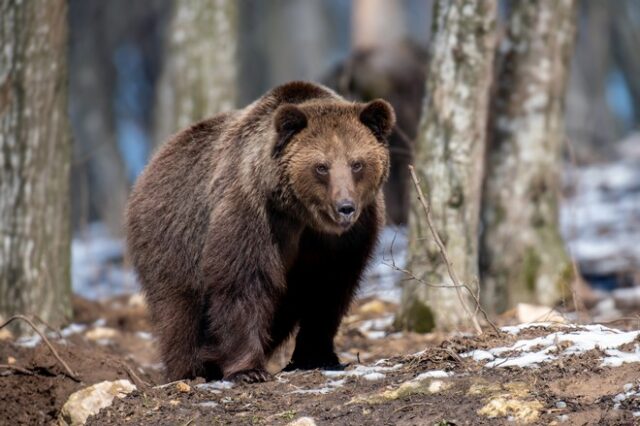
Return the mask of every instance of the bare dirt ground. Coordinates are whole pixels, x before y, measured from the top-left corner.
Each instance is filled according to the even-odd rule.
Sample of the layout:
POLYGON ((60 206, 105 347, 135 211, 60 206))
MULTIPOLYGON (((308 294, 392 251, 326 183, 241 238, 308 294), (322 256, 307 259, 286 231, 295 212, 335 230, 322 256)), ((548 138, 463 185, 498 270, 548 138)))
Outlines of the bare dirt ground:
MULTIPOLYGON (((394 305, 370 299, 359 302, 344 321, 337 343, 342 360, 352 363, 344 373, 314 371, 276 374, 274 381, 253 385, 205 384, 199 380, 163 385, 163 375, 141 299, 134 295, 99 304, 78 299, 75 303, 75 325, 62 330, 63 338, 51 337, 52 344, 80 379, 76 381, 68 376, 45 344, 13 339, 5 334, 0 343, 0 391, 0 424, 51 424, 56 422, 61 408, 71 393, 103 380, 129 379, 138 389, 89 418, 87 424, 194 425, 217 424, 284 425, 308 416, 318 425, 354 425, 541 424, 600 425, 640 424, 640 363, 630 362, 614 367, 603 365, 603 359, 611 354, 599 346, 571 355, 560 355, 572 345, 561 338, 530 348, 532 353, 547 344, 556 345, 548 351, 556 358, 533 367, 486 366, 487 361, 469 356, 470 350, 488 351, 494 348, 511 346, 520 341, 545 337, 566 329, 550 326, 525 328, 517 332, 476 336, 397 333, 390 328, 394 305)), ((640 342, 637 336, 617 349, 630 354, 637 353, 640 342)), ((500 355, 505 361, 519 358, 517 350, 507 350, 500 355)), ((638 328, 634 323, 615 325, 621 329, 638 328)), ((273 369, 283 362, 283 356, 274 360, 273 369)))

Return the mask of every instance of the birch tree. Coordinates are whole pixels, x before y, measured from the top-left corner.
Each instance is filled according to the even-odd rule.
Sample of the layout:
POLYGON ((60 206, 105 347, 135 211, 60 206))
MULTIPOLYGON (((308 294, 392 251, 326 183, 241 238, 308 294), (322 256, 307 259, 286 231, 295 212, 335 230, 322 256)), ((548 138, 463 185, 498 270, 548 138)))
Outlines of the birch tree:
MULTIPOLYGON (((0 0, 0 316, 6 318, 15 314, 37 315, 53 325, 59 325, 70 312, 70 272, 69 175, 71 149, 67 119, 66 57, 67 49, 67 6, 65 0, 49 0, 44 2, 0 0)), ((22 325, 14 323, 17 330, 22 325)))
POLYGON ((558 230, 557 201, 562 144, 564 137, 564 96, 575 31, 576 0, 543 1, 513 1, 506 35, 500 48, 496 95, 491 123, 493 136, 488 157, 482 216, 484 233, 482 237, 484 301, 496 311, 503 311, 517 302, 535 302, 551 305, 558 301, 563 290, 572 278, 572 269, 558 230))
POLYGON ((237 40, 237 2, 233 0, 175 0, 174 5, 173 18, 167 41, 167 54, 164 71, 159 88, 159 110, 156 117, 157 123, 157 141, 161 142, 174 132, 196 121, 217 113, 233 109, 236 102, 236 86, 237 66, 236 62, 237 40))
MULTIPOLYGON (((477 243, 480 193, 489 92, 495 43, 496 0, 437 0, 434 6, 434 31, 432 37, 432 48, 426 86, 426 95, 416 149, 415 168, 430 206, 435 225, 447 249, 450 259, 460 279, 472 289, 476 287, 478 272, 478 247, 477 243)), ((407 282, 403 289, 402 305, 398 320, 400 326, 418 331, 427 331, 435 327, 444 330, 469 325, 470 320, 461 307, 447 270, 427 226, 424 213, 418 203, 414 202, 410 216, 409 269, 417 279, 407 282)))

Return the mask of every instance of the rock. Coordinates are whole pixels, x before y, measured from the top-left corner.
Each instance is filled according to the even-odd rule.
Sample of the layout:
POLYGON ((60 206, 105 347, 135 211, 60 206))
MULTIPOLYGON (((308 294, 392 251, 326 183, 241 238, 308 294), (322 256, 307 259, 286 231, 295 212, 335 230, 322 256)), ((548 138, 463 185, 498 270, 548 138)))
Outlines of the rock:
POLYGON ((15 364, 17 360, 12 356, 8 356, 7 360, 7 364, 9 365, 13 365, 15 364))
POLYGON ((386 313, 387 309, 385 305, 382 301, 376 299, 362 305, 358 310, 360 314, 365 315, 381 315, 386 313))
POLYGON ((548 322, 566 323, 566 321, 559 312, 547 306, 535 305, 523 303, 519 303, 516 307, 516 317, 519 323, 548 322))
POLYGON ((540 412, 544 407, 539 401, 531 400, 522 400, 517 398, 501 397, 497 397, 489 401, 485 406, 478 410, 478 414, 492 418, 499 417, 513 417, 517 424, 526 424, 535 422, 540 417, 540 412))
POLYGON ((316 426, 316 424, 313 418, 309 417, 301 417, 291 422, 286 424, 286 426, 316 426))
POLYGON ((1 329, 0 330, 0 341, 3 340, 12 340, 14 337, 10 330, 6 329, 8 328, 3 328, 1 329))
POLYGON ((403 399, 415 395, 427 395, 437 393, 446 390, 452 386, 451 383, 440 380, 434 380, 430 378, 421 378, 419 377, 402 383, 397 389, 387 390, 378 394, 363 396, 358 396, 352 399, 348 404, 357 404, 361 403, 368 404, 379 404, 399 399, 403 399))
POLYGON ((567 407, 567 404, 563 401, 557 401, 555 404, 556 408, 561 409, 563 409, 567 407))
POLYGON ((89 416, 97 414, 103 408, 109 407, 112 403, 115 397, 122 398, 137 388, 129 380, 118 380, 116 381, 104 381, 78 391, 70 395, 67 401, 62 408, 58 421, 59 426, 70 426, 83 425, 89 416))
POLYGON ((111 339, 118 335, 118 331, 112 328, 106 327, 97 327, 88 331, 85 335, 87 339, 94 341, 105 339, 111 339))
POLYGON ((129 297, 128 304, 130 307, 135 308, 141 308, 146 309, 146 301, 144 297, 141 293, 135 293, 129 297))
POLYGON ((188 393, 191 391, 191 387, 187 384, 181 381, 177 383, 176 384, 176 390, 177 390, 182 393, 188 393))

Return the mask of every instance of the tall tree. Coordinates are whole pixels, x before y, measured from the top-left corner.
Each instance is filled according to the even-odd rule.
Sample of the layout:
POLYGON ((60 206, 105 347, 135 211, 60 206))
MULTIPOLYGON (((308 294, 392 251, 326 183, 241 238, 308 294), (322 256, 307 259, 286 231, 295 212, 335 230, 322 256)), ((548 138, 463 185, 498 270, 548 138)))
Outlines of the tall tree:
POLYGON ((67 52, 67 6, 65 0, 51 0, 43 2, 0 0, 0 316, 7 317, 14 314, 35 314, 56 326, 70 313, 70 260, 69 175, 71 148, 67 118, 66 56, 67 52))
POLYGON ((159 110, 157 116, 157 141, 161 142, 169 135, 193 122, 223 111, 231 110, 235 107, 237 86, 237 2, 233 0, 175 0, 174 4, 173 19, 167 41, 168 50, 164 71, 159 88, 159 110))
MULTIPOLYGON (((415 166, 429 202, 435 225, 446 246, 450 260, 462 281, 471 288, 476 288, 478 272, 478 223, 485 136, 495 42, 496 0, 438 0, 434 6, 434 28, 423 115, 416 148, 415 166)), ((410 215, 409 269, 419 280, 408 281, 404 288, 399 325, 418 331, 427 331, 435 327, 446 330, 469 325, 470 318, 464 314, 443 261, 426 224, 425 214, 415 202, 410 215)))
POLYGON ((564 136, 564 97, 572 48, 574 43, 576 0, 543 1, 512 1, 507 33, 500 49, 496 94, 492 112, 491 127, 493 135, 489 151, 483 201, 482 276, 484 301, 496 311, 503 311, 517 302, 528 301, 550 304, 557 302, 572 276, 572 269, 558 229, 557 206, 561 152, 564 136))

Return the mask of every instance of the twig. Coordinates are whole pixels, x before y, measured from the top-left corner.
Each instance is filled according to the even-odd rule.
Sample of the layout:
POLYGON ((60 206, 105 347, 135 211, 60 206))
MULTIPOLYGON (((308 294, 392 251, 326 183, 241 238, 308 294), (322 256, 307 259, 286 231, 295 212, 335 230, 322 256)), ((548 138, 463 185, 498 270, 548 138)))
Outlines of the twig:
POLYGON ((20 373, 28 375, 34 375, 34 373, 28 370, 21 367, 7 364, 0 364, 0 368, 6 369, 13 370, 20 373))
POLYGON ((122 366, 133 380, 138 386, 142 385, 143 388, 149 388, 153 386, 149 383, 141 379, 126 362, 119 360, 115 361, 122 366))
POLYGON ((418 198, 423 208, 429 229, 439 249, 440 254, 446 266, 448 274, 451 279, 458 298, 462 307, 472 322, 477 334, 481 335, 483 333, 476 316, 470 310, 465 301, 460 287, 465 287, 468 292, 473 299, 487 321, 498 334, 500 332, 497 328, 488 318, 487 314, 480 306, 480 302, 471 289, 466 285, 461 284, 449 258, 444 244, 440 238, 432 222, 430 208, 420 186, 413 166, 409 164, 409 169, 413 183, 418 193, 418 198))
POLYGON ((17 319, 22 320, 28 323, 31 327, 42 339, 49 348, 52 353, 59 363, 64 367, 66 371, 68 376, 72 379, 79 382, 80 381, 76 373, 74 373, 64 360, 61 358, 56 350, 45 335, 41 332, 29 318, 23 315, 17 315, 10 317, 7 321, 0 325, 0 330, 6 326, 10 323, 17 319))

